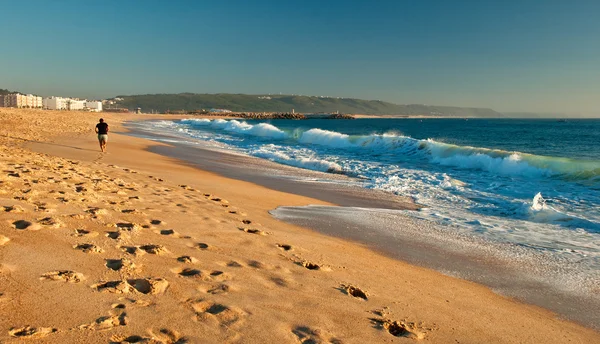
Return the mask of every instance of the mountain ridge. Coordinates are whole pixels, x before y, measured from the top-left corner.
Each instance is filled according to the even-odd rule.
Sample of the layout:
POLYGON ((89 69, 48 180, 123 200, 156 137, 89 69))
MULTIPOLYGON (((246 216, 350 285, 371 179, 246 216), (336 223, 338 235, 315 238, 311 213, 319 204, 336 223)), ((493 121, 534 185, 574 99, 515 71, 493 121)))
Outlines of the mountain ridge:
POLYGON ((139 107, 145 112, 188 111, 217 108, 230 110, 236 112, 290 112, 294 111, 298 113, 333 113, 337 112, 351 114, 411 116, 416 115, 450 117, 504 117, 503 114, 487 108, 441 106, 418 104, 407 104, 403 105, 377 100, 367 100, 352 98, 344 98, 317 96, 283 95, 255 94, 256 95, 244 94, 216 93, 217 94, 179 93, 175 94, 120 95, 114 98, 123 98, 117 102, 119 107, 124 107, 132 110, 139 107))

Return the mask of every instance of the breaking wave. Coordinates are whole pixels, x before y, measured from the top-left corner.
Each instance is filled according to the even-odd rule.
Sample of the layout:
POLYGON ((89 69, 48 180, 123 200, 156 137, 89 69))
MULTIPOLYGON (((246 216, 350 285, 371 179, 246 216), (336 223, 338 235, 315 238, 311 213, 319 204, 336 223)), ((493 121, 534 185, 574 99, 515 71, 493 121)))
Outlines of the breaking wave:
POLYGON ((267 123, 263 123, 252 125, 242 121, 217 119, 216 120, 200 119, 186 119, 181 121, 181 123, 187 124, 193 127, 210 127, 214 129, 219 129, 240 134, 261 137, 266 137, 276 139, 283 139, 287 137, 287 134, 273 125, 267 123))
MULTIPOLYGON (((195 127, 209 127, 235 133, 279 140, 289 139, 294 140, 304 145, 318 145, 330 148, 350 150, 372 154, 393 154, 392 159, 399 161, 409 158, 414 159, 419 159, 435 164, 462 169, 470 169, 481 170, 497 175, 514 176, 520 176, 532 178, 547 177, 559 177, 571 180, 585 180, 600 181, 600 161, 584 160, 534 155, 520 152, 511 152, 502 150, 454 145, 436 141, 432 139, 416 139, 394 133, 353 136, 337 132, 314 128, 305 131, 288 133, 268 123, 261 123, 252 125, 243 121, 233 120, 186 119, 180 122, 195 127)), ((311 164, 297 167, 311 168, 311 164)), ((289 160, 283 158, 271 157, 271 159, 289 160)))
POLYGON ((268 150, 265 148, 261 148, 250 152, 251 155, 269 160, 283 164, 307 169, 332 173, 342 173, 343 169, 339 164, 332 162, 312 157, 299 157, 276 151, 268 150))

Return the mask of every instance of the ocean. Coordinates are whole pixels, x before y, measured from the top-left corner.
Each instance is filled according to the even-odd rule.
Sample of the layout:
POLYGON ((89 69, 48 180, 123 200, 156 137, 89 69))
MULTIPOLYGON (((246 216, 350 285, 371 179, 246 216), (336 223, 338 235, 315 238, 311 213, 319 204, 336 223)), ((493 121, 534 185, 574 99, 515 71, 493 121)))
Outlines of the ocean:
MULTIPOLYGON (((582 300, 598 300, 600 292, 600 120, 448 119, 271 120, 267 121, 249 120, 192 119, 172 121, 148 121, 143 124, 144 130, 170 136, 167 142, 201 142, 203 148, 258 158, 298 168, 297 178, 303 178, 302 169, 323 172, 310 183, 346 184, 366 190, 380 190, 379 198, 409 197, 423 208, 417 211, 386 209, 316 207, 283 207, 272 211, 273 215, 287 221, 314 227, 323 227, 323 223, 346 223, 346 227, 358 232, 369 226, 379 235, 400 240, 397 244, 386 246, 386 252, 402 251, 401 239, 428 241, 447 253, 461 251, 476 263, 481 257, 511 271, 510 275, 532 287, 525 293, 506 286, 501 281, 483 277, 481 270, 463 269, 455 262, 449 265, 431 259, 444 260, 444 254, 428 260, 421 256, 417 261, 448 274, 492 285, 498 292, 531 300, 539 288, 551 290, 582 300), (321 224, 313 222, 315 217, 321 219, 321 224)), ((600 320, 591 320, 596 327, 600 320)), ((362 240, 353 234, 350 238, 362 240)))

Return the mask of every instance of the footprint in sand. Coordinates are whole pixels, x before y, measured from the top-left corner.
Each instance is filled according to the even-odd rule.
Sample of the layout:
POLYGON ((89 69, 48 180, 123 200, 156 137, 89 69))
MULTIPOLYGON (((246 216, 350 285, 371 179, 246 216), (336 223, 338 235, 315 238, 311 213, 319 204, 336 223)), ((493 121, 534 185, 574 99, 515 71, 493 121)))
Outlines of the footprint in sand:
POLYGON ((55 228, 59 228, 63 226, 62 222, 56 218, 52 217, 47 217, 45 218, 39 219, 37 222, 42 225, 49 227, 55 228))
POLYGON ((298 262, 297 264, 302 266, 310 270, 320 270, 321 268, 321 266, 315 263, 313 263, 308 261, 304 261, 302 262, 298 262))
POLYGON ((84 211, 94 216, 103 215, 104 215, 108 214, 108 210, 106 209, 96 207, 91 207, 84 211))
POLYGON ((121 213, 128 214, 140 215, 144 215, 146 214, 136 209, 124 209, 120 211, 123 212, 121 213))
POLYGON ((225 294, 231 291, 231 287, 229 285, 225 284, 219 284, 215 285, 213 284, 209 284, 211 285, 202 286, 198 287, 198 290, 205 293, 213 295, 216 295, 225 294))
POLYGON ((230 327, 240 324, 246 315, 245 311, 207 300, 200 299, 196 300, 188 300, 187 302, 196 313, 195 320, 213 322, 219 325, 230 327))
POLYGON ((172 271, 183 277, 202 277, 202 273, 200 270, 191 268, 181 268, 183 269, 176 268, 178 269, 173 269, 172 271))
POLYGON ((5 206, 3 207, 5 212, 16 213, 21 213, 25 211, 21 206, 17 205, 12 205, 14 206, 5 206))
POLYGON ((268 233, 258 229, 248 228, 243 227, 239 227, 238 229, 247 233, 251 234, 255 234, 264 236, 268 235, 268 233))
POLYGON ((87 230, 83 229, 76 229, 73 235, 73 236, 82 237, 95 237, 99 235, 99 233, 97 232, 87 230))
POLYGON ((218 281, 224 281, 229 279, 230 278, 228 274, 227 274, 222 271, 215 270, 215 271, 210 272, 208 279, 218 281))
POLYGON ((126 231, 132 231, 139 230, 142 228, 138 224, 126 222, 119 222, 121 223, 116 223, 115 225, 119 230, 126 231))
POLYGON ((142 278, 140 279, 131 279, 127 281, 134 289, 141 293, 146 294, 161 294, 165 292, 169 285, 168 281, 162 278, 142 278))
POLYGON ((139 279, 130 279, 126 281, 112 281, 96 284, 91 287, 101 292, 107 292, 119 294, 127 294, 136 291, 145 294, 161 294, 165 292, 169 285, 168 281, 162 278, 143 278, 139 279))
POLYGON ((146 254, 146 252, 138 247, 136 246, 120 246, 119 248, 124 252, 131 255, 138 256, 146 254))
POLYGON ((194 247, 201 250, 208 250, 213 248, 213 246, 211 246, 205 243, 197 243, 194 247))
POLYGON ((267 267, 265 264, 259 261, 253 260, 251 260, 247 262, 247 265, 256 269, 266 269, 267 267))
POLYGON ((223 281, 229 279, 228 275, 222 271, 215 270, 208 273, 204 273, 200 270, 193 268, 176 268, 171 270, 172 272, 176 273, 180 276, 185 277, 189 277, 200 278, 206 281, 223 281))
POLYGON ((136 269, 136 265, 131 261, 130 260, 125 258, 120 258, 122 259, 106 259, 106 267, 112 270, 117 271, 124 270, 129 271, 134 270, 136 269))
POLYGON ((224 207, 229 207, 228 201, 217 197, 211 198, 211 200, 215 202, 222 203, 220 204, 224 207))
POLYGON ((243 266, 243 265, 236 261, 231 261, 226 264, 229 267, 242 268, 243 266))
POLYGON ((127 325, 126 313, 122 313, 117 315, 103 316, 97 319, 93 323, 78 326, 78 329, 83 330, 106 330, 121 326, 127 325))
POLYGON ((177 261, 183 263, 196 263, 199 261, 195 258, 190 256, 185 255, 183 256, 177 257, 177 261))
POLYGON ((9 335, 13 337, 24 338, 36 338, 43 337, 49 334, 57 332, 58 330, 54 328, 38 327, 38 328, 27 326, 19 328, 13 328, 9 330, 9 335))
POLYGON ((372 318, 371 321, 374 326, 379 329, 385 329, 387 332, 396 337, 405 337, 419 340, 425 338, 426 334, 426 329, 421 326, 416 324, 412 322, 398 321, 394 321, 389 319, 381 318, 372 318))
POLYGON ((158 234, 167 236, 171 236, 175 238, 187 239, 191 239, 191 237, 189 236, 179 234, 179 233, 172 229, 165 229, 157 232, 158 234))
POLYGON ((276 244, 277 247, 285 251, 289 251, 292 250, 292 246, 291 245, 283 244, 276 244))
POLYGON ((36 231, 41 229, 41 227, 39 224, 35 224, 31 222, 24 220, 18 220, 12 223, 12 224, 15 229, 24 230, 36 231))
POLYGON ((352 285, 347 285, 343 284, 337 289, 348 295, 366 300, 368 300, 368 296, 367 292, 359 288, 352 285))
POLYGON ((81 282, 84 278, 83 274, 68 270, 57 270, 59 271, 54 271, 43 274, 40 278, 42 280, 48 280, 61 281, 73 283, 77 283, 81 282))
POLYGON ((161 255, 165 254, 170 252, 164 247, 165 246, 154 244, 149 244, 138 247, 142 250, 150 254, 161 255))
POLYGON ((116 231, 112 231, 110 232, 106 232, 106 236, 110 238, 111 239, 117 240, 124 239, 127 237, 123 232, 116 231))
POLYGON ((134 288, 130 284, 125 281, 111 281, 102 283, 96 284, 91 286, 98 291, 103 292, 108 292, 118 294, 125 294, 133 292, 134 288))
POLYGON ((141 343, 171 344, 184 344, 188 343, 188 339, 185 337, 180 335, 178 332, 164 328, 163 328, 158 331, 149 330, 149 336, 143 336, 135 335, 129 336, 115 335, 111 337, 109 344, 118 344, 141 343))
POLYGON ((84 244, 79 244, 72 247, 75 249, 80 250, 85 253, 102 253, 103 251, 104 250, 94 244, 86 243, 82 243, 84 244))
POLYGON ((306 326, 298 326, 291 331, 299 339, 300 343, 307 344, 319 344, 323 343, 340 344, 343 342, 341 340, 333 337, 325 331, 318 329, 312 329, 306 326))

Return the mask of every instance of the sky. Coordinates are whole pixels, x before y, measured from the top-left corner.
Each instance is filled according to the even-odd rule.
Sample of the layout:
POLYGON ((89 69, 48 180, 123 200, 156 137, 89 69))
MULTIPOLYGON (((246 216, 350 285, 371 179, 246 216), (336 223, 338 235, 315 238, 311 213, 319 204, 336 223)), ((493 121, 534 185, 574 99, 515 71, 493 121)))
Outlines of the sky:
POLYGON ((487 107, 504 112, 537 112, 600 115, 600 1, 571 0, 441 1, 430 0, 304 1, 229 0, 225 1, 136 1, 88 0, 24 1, 0 0, 2 43, 0 47, 0 88, 43 95, 72 96, 95 99, 134 94, 192 92, 196 93, 303 94, 383 100, 401 104, 419 104, 487 107))

